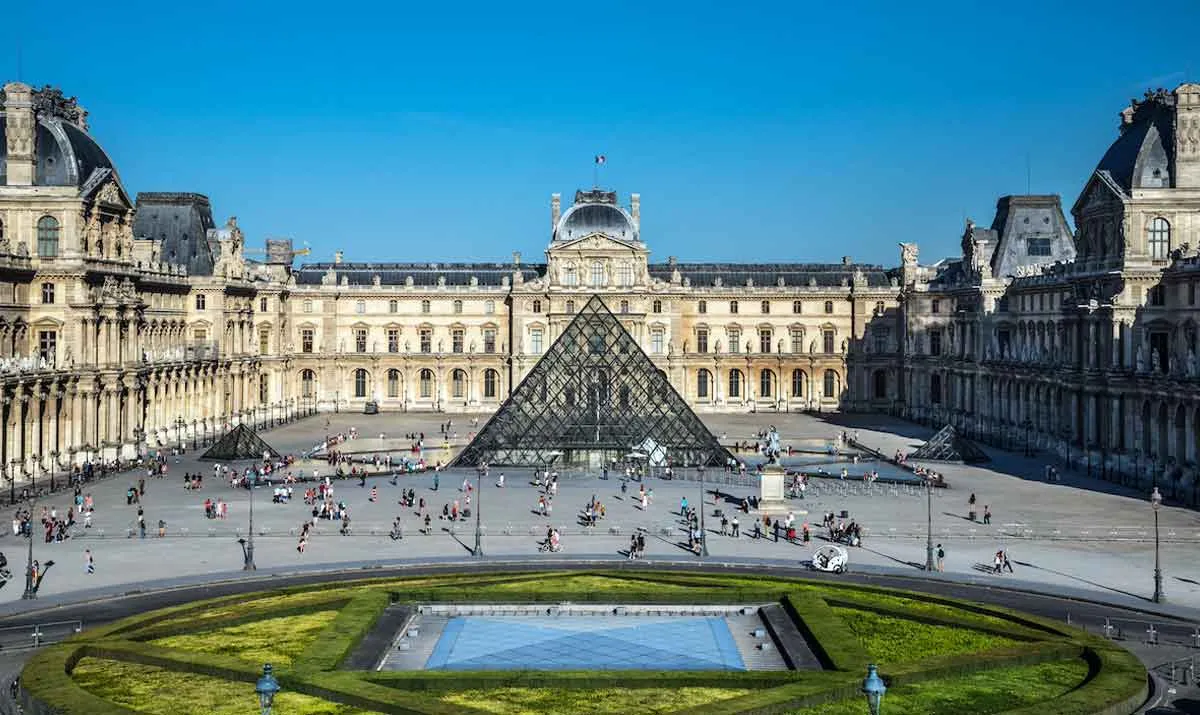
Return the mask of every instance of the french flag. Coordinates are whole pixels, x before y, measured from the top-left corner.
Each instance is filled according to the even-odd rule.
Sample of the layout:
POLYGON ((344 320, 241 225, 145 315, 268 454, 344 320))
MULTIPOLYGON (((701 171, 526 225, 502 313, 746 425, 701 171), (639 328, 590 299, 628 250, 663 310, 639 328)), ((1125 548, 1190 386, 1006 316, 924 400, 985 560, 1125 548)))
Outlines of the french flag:
POLYGON ((600 167, 606 163, 606 159, 605 155, 595 155, 595 164, 600 167))

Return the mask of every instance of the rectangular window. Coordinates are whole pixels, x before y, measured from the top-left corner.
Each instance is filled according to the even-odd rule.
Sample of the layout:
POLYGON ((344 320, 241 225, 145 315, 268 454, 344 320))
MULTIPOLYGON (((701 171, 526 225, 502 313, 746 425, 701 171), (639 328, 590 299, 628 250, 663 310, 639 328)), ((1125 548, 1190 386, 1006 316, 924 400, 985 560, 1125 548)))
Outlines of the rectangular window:
POLYGON ((197 294, 195 297, 195 304, 196 310, 206 310, 206 296, 203 294, 197 294))
POLYGON ((769 329, 761 329, 759 332, 760 344, 759 348, 761 353, 771 353, 771 347, 772 331, 769 329))
POLYGON ((38 343, 39 357, 46 360, 53 367, 55 357, 57 342, 57 335, 56 331, 39 331, 38 336, 38 343))
POLYGON ((541 354, 543 350, 543 329, 538 328, 531 330, 531 339, 530 341, 532 354, 541 354))
POLYGON ((193 331, 193 339, 197 341, 203 341, 207 339, 207 330, 204 328, 198 328, 193 331))
POLYGON ((387 335, 388 353, 399 353, 399 340, 400 330, 396 328, 391 328, 387 330, 387 335))
POLYGON ((42 304, 55 304, 55 284, 51 283, 42 283, 42 304))
POLYGON ((797 300, 792 302, 792 310, 793 314, 802 314, 802 301, 797 300))
POLYGON ((420 352, 427 354, 432 352, 432 329, 424 328, 419 330, 419 336, 420 352))
POLYGON ((1187 290, 1188 292, 1188 305, 1196 305, 1196 284, 1193 280, 1193 282, 1189 282, 1187 290))
POLYGON ((1029 237, 1027 240, 1027 255, 1032 256, 1052 256, 1051 237, 1029 237))
POLYGON ((740 336, 740 330, 732 329, 728 331, 729 345, 727 350, 731 353, 741 353, 740 336))
POLYGON ((930 356, 941 356, 942 338, 942 330, 932 330, 929 335, 930 339, 930 356))
POLYGON ((935 314, 940 313, 940 300, 934 298, 931 302, 931 312, 935 314))
POLYGON ((302 353, 313 353, 314 343, 314 329, 303 329, 301 332, 301 345, 302 353))
POLYGON ((464 329, 454 329, 452 332, 452 353, 462 353, 464 350, 464 329))
POLYGON ((831 329, 827 329, 822 332, 823 342, 823 352, 827 354, 833 353, 835 348, 835 332, 831 329))
POLYGON ((707 310, 707 304, 705 300, 699 300, 697 306, 697 310, 699 314, 706 314, 707 310))
POLYGON ((791 344, 791 352, 795 354, 799 354, 803 353, 803 333, 799 330, 794 330, 790 332, 791 344))
POLYGON ((268 311, 268 299, 265 297, 261 297, 259 303, 259 310, 264 313, 268 311))
POLYGON ((708 353, 708 329, 697 329, 697 353, 708 353))
POLYGON ((873 333, 874 347, 874 352, 880 354, 888 352, 888 333, 884 330, 878 330, 873 333))
POLYGON ((483 349, 484 353, 491 354, 496 352, 496 329, 488 328, 483 330, 483 349))
POLYGON ((735 300, 730 302, 729 310, 731 314, 738 314, 738 301, 735 300))
POLYGON ((388 312, 393 314, 398 312, 398 300, 390 300, 388 304, 388 312))
POLYGON ((1165 291, 1162 285, 1158 285, 1150 288, 1150 304, 1153 306, 1165 306, 1165 291))
POLYGON ((355 351, 359 353, 365 353, 367 350, 367 329, 360 328, 354 330, 355 346, 355 351))
POLYGON ((652 332, 651 339, 651 350, 652 354, 661 355, 664 351, 664 333, 660 330, 656 330, 652 332))
POLYGON ((259 348, 260 354, 269 354, 269 341, 270 335, 268 330, 262 330, 259 335, 259 348))

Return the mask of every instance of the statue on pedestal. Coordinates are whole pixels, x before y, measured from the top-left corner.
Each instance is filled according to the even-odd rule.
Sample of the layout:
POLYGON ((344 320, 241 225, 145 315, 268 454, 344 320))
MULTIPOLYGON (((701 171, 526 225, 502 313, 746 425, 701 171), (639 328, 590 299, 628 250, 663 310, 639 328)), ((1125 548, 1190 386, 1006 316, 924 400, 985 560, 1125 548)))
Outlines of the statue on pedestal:
POLYGON ((772 425, 767 433, 766 442, 761 451, 766 458, 769 464, 777 464, 779 456, 781 452, 779 445, 779 436, 776 428, 772 425))
POLYGON ((1145 343, 1139 343, 1135 356, 1135 363, 1136 371, 1143 374, 1146 370, 1146 360, 1145 343))

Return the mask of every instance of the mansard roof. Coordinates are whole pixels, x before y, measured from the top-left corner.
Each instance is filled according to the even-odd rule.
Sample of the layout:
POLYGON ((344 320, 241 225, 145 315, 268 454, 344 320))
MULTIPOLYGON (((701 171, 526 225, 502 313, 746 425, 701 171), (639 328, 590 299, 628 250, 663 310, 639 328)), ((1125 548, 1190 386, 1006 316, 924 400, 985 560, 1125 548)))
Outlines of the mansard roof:
POLYGON ((1171 159, 1174 155, 1175 129, 1175 95, 1164 90, 1147 92, 1144 101, 1134 101, 1122 114, 1121 134, 1102 157, 1095 171, 1106 175, 1126 193, 1135 188, 1165 188, 1171 186, 1171 159))
POLYGON ((792 287, 836 287, 853 282, 856 272, 860 271, 870 287, 887 287, 895 272, 876 265, 864 264, 776 263, 755 264, 749 263, 688 263, 668 262, 650 264, 648 268, 651 276, 669 282, 676 271, 693 286, 713 286, 719 278, 723 286, 735 287, 747 285, 747 281, 752 281, 754 286, 767 287, 777 286, 792 287))
POLYGON ((194 193, 141 192, 137 196, 133 230, 136 237, 161 240, 161 256, 169 263, 186 265, 190 275, 212 275, 214 262, 212 252, 208 242, 208 230, 215 228, 210 201, 206 195, 194 193))
POLYGON ((504 286, 504 278, 511 281, 514 271, 519 269, 526 280, 532 280, 545 272, 545 264, 485 263, 394 263, 343 262, 339 263, 316 263, 304 264, 294 273, 297 285, 321 285, 324 277, 331 271, 335 271, 339 284, 344 276, 350 286, 368 286, 374 284, 377 275, 382 285, 405 285, 410 277, 415 286, 431 286, 439 284, 439 279, 444 279, 447 286, 469 286, 473 277, 480 286, 504 286))

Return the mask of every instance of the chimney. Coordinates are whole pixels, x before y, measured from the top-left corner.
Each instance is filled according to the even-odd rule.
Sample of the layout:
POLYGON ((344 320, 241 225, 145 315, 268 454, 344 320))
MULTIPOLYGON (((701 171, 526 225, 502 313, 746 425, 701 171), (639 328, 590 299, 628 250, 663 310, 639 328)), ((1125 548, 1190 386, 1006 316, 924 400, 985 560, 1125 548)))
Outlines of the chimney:
POLYGON ((1187 83, 1179 86, 1175 91, 1175 179, 1174 188, 1200 188, 1200 84, 1187 83))
POLYGON ((852 258, 849 256, 843 256, 842 259, 842 264, 846 266, 848 266, 852 264, 852 258))
POLYGON ((521 255, 520 251, 513 251, 512 255, 513 259, 514 266, 518 268, 520 267, 521 259, 521 255))
POLYGON ((640 231, 640 193, 633 193, 631 196, 631 215, 633 220, 634 228, 640 231))
POLYGON ((341 250, 336 250, 334 256, 334 264, 340 264, 343 262, 344 252, 341 250))
POLYGON ((31 86, 18 82, 12 82, 4 85, 6 122, 5 129, 7 141, 6 168, 8 186, 28 186, 33 184, 35 173, 34 141, 35 133, 35 116, 33 108, 33 94, 31 86))
POLYGON ((553 193, 551 200, 552 226, 552 234, 557 228, 561 213, 561 195, 558 193, 553 193))

